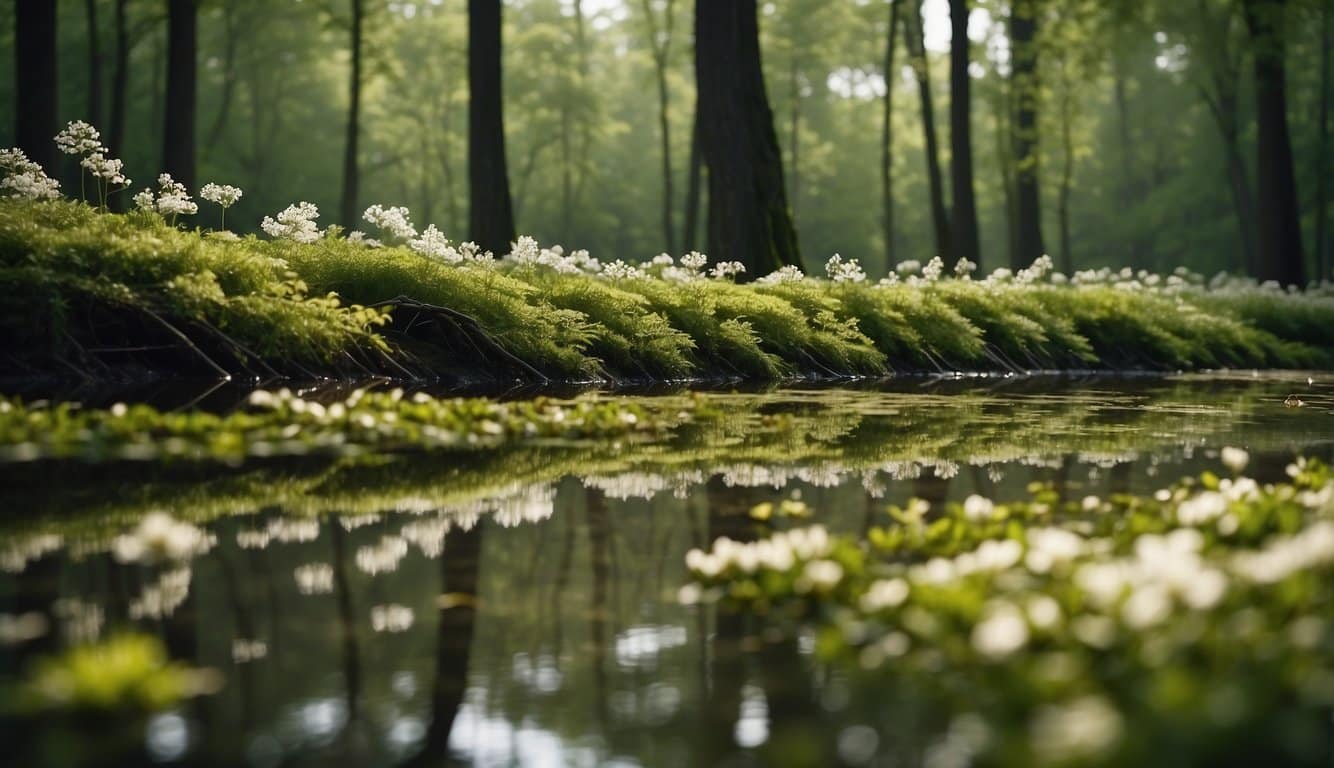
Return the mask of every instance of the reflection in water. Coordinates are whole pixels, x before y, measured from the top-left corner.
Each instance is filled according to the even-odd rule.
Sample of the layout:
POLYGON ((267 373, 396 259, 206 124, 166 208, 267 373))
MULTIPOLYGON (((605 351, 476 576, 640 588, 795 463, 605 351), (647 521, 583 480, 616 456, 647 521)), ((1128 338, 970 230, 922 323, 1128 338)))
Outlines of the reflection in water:
MULTIPOLYGON (((724 536, 745 542, 795 523, 780 516, 757 521, 750 510, 799 495, 831 531, 856 533, 883 522, 883 506, 916 496, 936 505, 970 496, 1015 497, 1032 481, 1050 482, 1064 499, 1129 491, 1143 493, 1212 464, 1224 444, 1248 447, 1256 474, 1279 474, 1295 452, 1328 457, 1334 444, 1334 390, 1313 386, 1299 416, 1280 406, 1290 382, 1145 382, 1057 390, 885 392, 810 392, 710 396, 722 414, 657 443, 629 446, 543 445, 491 453, 263 463, 235 468, 38 466, 0 469, 0 504, 33 513, 0 522, 0 610, 10 625, 31 614, 51 631, 0 648, 0 673, 11 679, 38 655, 132 626, 163 637, 173 657, 221 671, 228 685, 216 695, 119 728, 112 762, 148 757, 214 764, 675 764, 865 764, 884 757, 903 765, 930 764, 969 743, 969 720, 913 707, 910 690, 867 690, 856 669, 817 663, 815 636, 790 631, 793 616, 750 617, 677 602, 685 552, 724 536), (217 541, 210 549, 151 566, 117 561, 114 543, 156 509, 192 523, 217 541)), ((51 719, 27 729, 4 723, 23 765, 73 764, 81 755, 52 750, 77 730, 51 719)))

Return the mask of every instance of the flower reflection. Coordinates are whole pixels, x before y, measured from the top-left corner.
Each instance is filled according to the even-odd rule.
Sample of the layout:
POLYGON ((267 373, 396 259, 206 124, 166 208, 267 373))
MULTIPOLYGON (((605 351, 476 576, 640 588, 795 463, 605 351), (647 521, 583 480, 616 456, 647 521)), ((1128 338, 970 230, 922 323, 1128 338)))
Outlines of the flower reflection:
POLYGON ((162 573, 156 583, 147 585, 141 595, 130 603, 129 614, 132 619, 162 619, 171 615, 188 597, 192 574, 189 566, 183 566, 162 573))
POLYGON ((170 515, 162 512, 153 512, 144 517, 134 531, 117 537, 113 543, 112 552, 117 560, 124 563, 138 562, 150 564, 162 561, 184 561, 209 551, 217 541, 213 535, 187 522, 174 520, 170 515))
POLYGON ((411 608, 398 604, 373 605, 370 614, 373 631, 380 632, 396 633, 406 631, 414 624, 414 613, 411 608))
POLYGON ((334 571, 331 565, 324 563, 311 563, 296 567, 294 571, 294 577, 299 591, 305 595, 328 594, 333 591, 334 571))

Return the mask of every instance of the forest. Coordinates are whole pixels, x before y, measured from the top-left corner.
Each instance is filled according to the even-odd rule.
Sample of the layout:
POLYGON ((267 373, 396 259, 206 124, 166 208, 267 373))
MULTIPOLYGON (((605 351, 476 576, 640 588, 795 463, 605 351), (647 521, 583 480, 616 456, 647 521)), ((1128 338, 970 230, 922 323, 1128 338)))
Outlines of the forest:
MULTIPOLYGON (((833 253, 858 259, 872 279, 891 273, 900 262, 968 259, 986 271, 1023 268, 1044 253, 1066 274, 1100 267, 1235 273, 1298 286, 1330 277, 1329 182, 1334 170, 1329 144, 1331 4, 1324 0, 936 0, 698 3, 670 0, 557 0, 386 2, 382 0, 15 1, 16 13, 0 14, 0 45, 15 53, 0 60, 1 145, 21 147, 68 190, 80 188, 78 160, 57 156, 50 138, 72 119, 96 125, 128 177, 143 181, 166 169, 189 188, 212 181, 245 189, 226 221, 235 232, 258 232, 261 219, 301 199, 347 231, 367 228, 360 214, 369 205, 408 206, 416 223, 500 252, 519 234, 629 262, 702 249, 721 260, 751 258, 718 250, 739 243, 710 225, 757 204, 778 212, 762 236, 775 245, 773 267, 791 263, 815 273, 833 253), (720 165, 751 139, 762 145, 758 202, 710 200, 738 169, 720 165)), ((112 208, 126 209, 138 184, 109 198, 112 208)), ((189 223, 217 226, 207 211, 189 223)))

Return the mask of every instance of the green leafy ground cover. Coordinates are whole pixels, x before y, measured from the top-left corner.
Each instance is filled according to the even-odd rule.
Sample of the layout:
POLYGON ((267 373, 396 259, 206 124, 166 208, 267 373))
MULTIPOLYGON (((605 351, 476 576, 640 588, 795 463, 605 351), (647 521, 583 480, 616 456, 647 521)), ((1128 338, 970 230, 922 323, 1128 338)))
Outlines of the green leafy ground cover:
POLYGON ((0 201, 0 331, 4 368, 13 374, 109 377, 131 369, 264 377, 348 374, 476 380, 639 380, 875 376, 898 372, 1130 369, 1174 370, 1224 367, 1329 368, 1334 362, 1334 296, 1325 289, 1291 293, 1234 281, 1209 289, 1194 278, 1098 272, 1067 279, 1042 270, 1014 276, 1002 269, 983 281, 917 275, 874 285, 831 261, 831 279, 786 275, 786 279, 740 285, 677 266, 602 264, 586 257, 579 263, 551 251, 451 262, 399 246, 374 247, 329 232, 309 243, 177 230, 151 211, 109 215, 73 201, 0 201))

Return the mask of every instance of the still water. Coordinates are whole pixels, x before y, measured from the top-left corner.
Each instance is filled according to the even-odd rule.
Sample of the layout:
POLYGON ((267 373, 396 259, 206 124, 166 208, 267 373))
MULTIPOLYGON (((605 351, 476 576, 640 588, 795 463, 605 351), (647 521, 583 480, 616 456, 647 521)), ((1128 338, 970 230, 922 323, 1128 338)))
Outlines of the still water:
MULTIPOLYGON (((711 605, 681 605, 685 553, 724 534, 743 540, 791 522, 757 522, 748 513, 756 504, 799 498, 831 532, 859 533, 883 520, 887 503, 1018 497, 1031 481, 1051 482, 1064 497, 1151 492, 1182 476, 1216 466, 1222 446, 1246 448, 1256 478, 1278 478, 1295 455, 1334 456, 1334 379, 1292 374, 1224 377, 920 381, 856 390, 786 390, 702 395, 725 415, 649 443, 544 445, 474 453, 250 462, 244 465, 50 462, 0 468, 0 614, 44 616, 50 630, 36 638, 5 637, 0 673, 10 683, 35 657, 131 626, 161 638, 173 658, 218 671, 223 687, 163 713, 128 721, 6 720, 4 738, 25 765, 172 763, 210 765, 947 765, 950 720, 915 712, 908 692, 876 686, 853 666, 822 661, 811 633, 781 631, 760 616, 734 617, 711 605), (203 527, 214 541, 188 563, 174 566, 123 565, 111 554, 115 538, 155 509, 203 527), (1306 407, 1284 408, 1289 394, 1299 394, 1306 407)), ((1162 764, 1197 764, 1190 752, 1168 752, 1162 764)), ((1330 765, 1328 743, 1310 762, 1330 765)))

